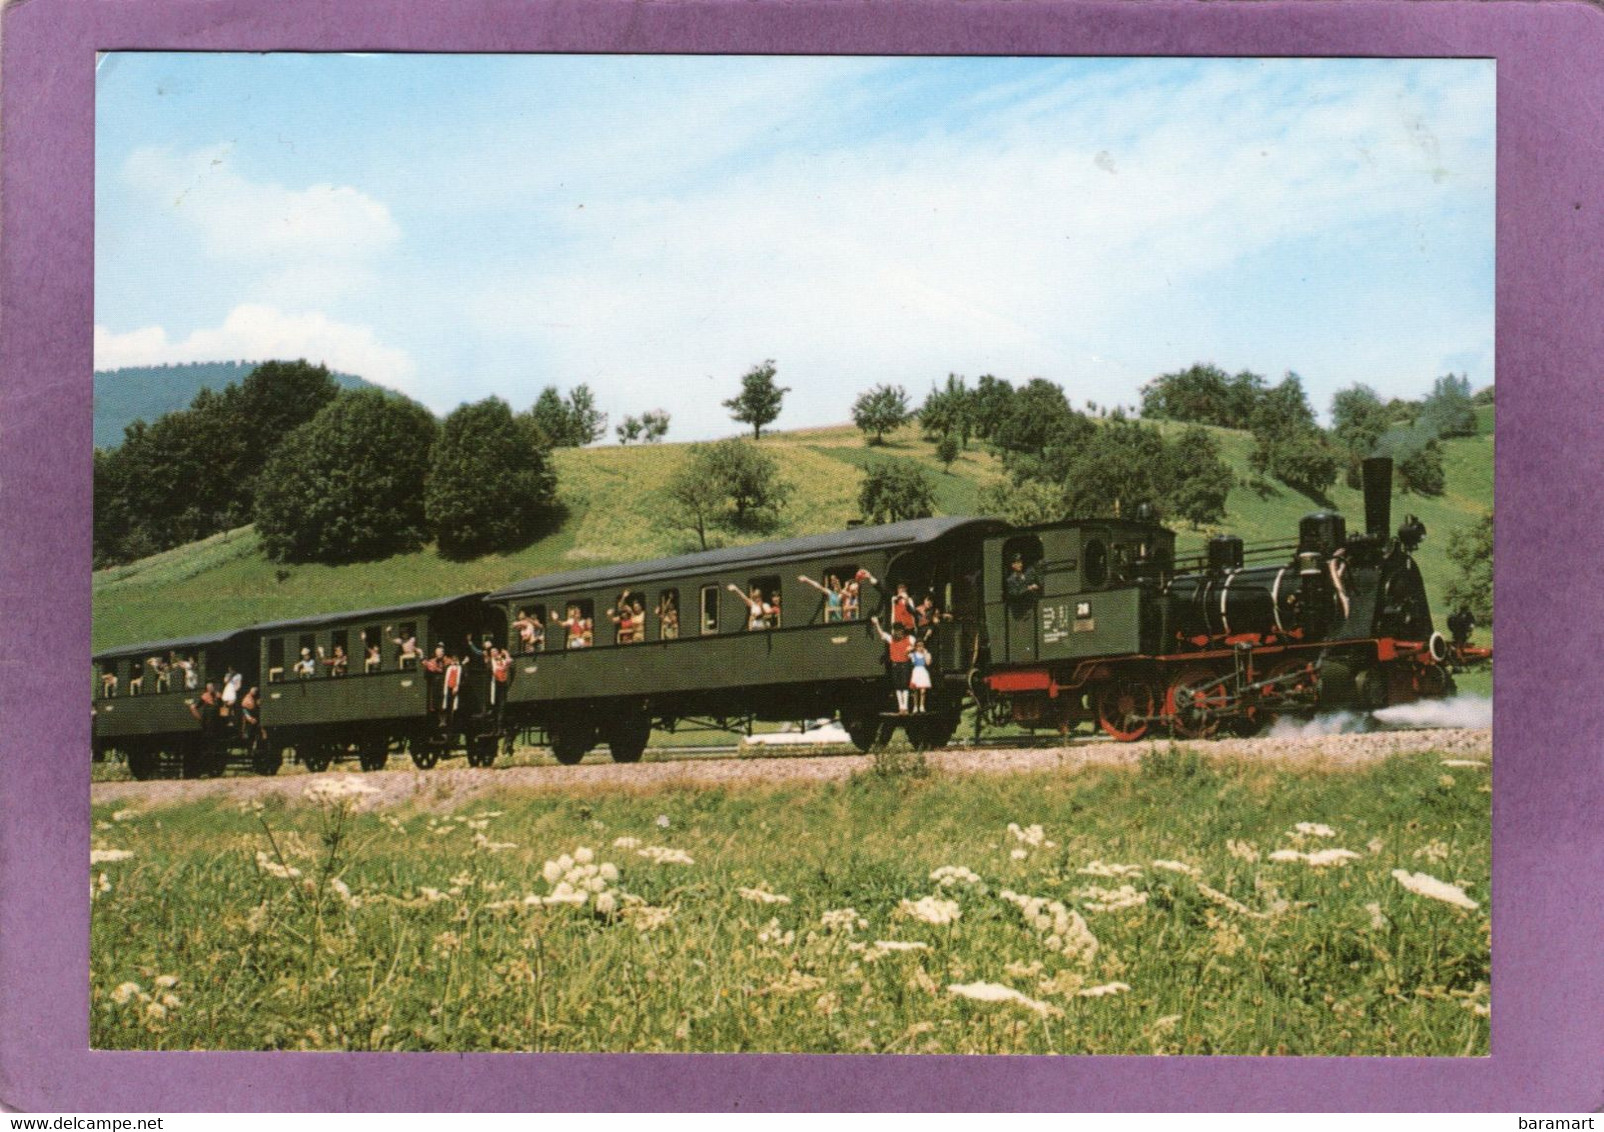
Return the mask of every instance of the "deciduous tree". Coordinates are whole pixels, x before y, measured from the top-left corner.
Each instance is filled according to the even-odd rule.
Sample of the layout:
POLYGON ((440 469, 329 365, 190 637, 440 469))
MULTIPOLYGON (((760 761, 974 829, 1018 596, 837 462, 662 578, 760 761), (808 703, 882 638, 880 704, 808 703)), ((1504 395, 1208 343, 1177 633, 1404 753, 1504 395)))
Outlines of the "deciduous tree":
POLYGON ((869 465, 859 491, 858 502, 861 513, 871 523, 887 523, 927 517, 933 514, 935 504, 933 487, 923 470, 916 465, 903 460, 881 460, 869 465))
POLYGON ((374 559, 417 548, 425 538, 425 482, 437 426, 428 409, 404 398, 374 388, 345 393, 284 439, 265 467, 255 499, 255 521, 266 555, 277 561, 342 563, 374 559))
POLYGON ((860 395, 852 407, 853 421, 875 446, 883 443, 885 434, 898 428, 910 418, 911 414, 906 390, 899 386, 880 384, 860 395))
POLYGON ((776 382, 776 367, 773 359, 768 359, 743 375, 741 392, 733 398, 723 402, 724 407, 730 409, 733 420, 752 425, 755 439, 760 439, 762 428, 776 420, 780 412, 785 394, 790 391, 788 387, 779 387, 776 382))
POLYGON ((461 406, 445 419, 432 454, 425 492, 426 519, 443 556, 458 559, 492 551, 510 550, 526 543, 536 532, 555 499, 556 478, 546 449, 539 443, 536 430, 516 420, 506 403, 494 397, 474 404, 461 406))

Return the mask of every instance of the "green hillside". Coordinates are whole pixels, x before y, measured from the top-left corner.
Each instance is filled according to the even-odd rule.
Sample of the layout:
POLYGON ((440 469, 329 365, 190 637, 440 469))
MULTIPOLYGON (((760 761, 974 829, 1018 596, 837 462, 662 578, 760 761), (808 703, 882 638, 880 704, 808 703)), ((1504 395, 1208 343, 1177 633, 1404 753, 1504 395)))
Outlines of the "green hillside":
MULTIPOLYGON (((430 548, 376 562, 340 567, 275 565, 262 557, 254 532, 247 527, 94 575, 95 648, 321 612, 386 605, 450 593, 492 589, 537 574, 592 565, 657 557, 695 549, 694 535, 660 528, 658 491, 684 455, 685 445, 559 449, 554 455, 566 514, 554 533, 521 551, 458 563, 443 561, 430 548)), ((778 457, 796 492, 775 530, 739 539, 780 538, 839 529, 857 515, 856 498, 864 464, 881 457, 915 460, 927 464, 942 514, 974 513, 979 490, 1003 476, 997 460, 982 451, 965 452, 947 473, 912 425, 891 436, 884 448, 867 448, 856 428, 842 426, 774 434, 759 442, 778 457)), ((1444 616, 1442 594, 1452 572, 1445 555, 1448 534, 1490 508, 1492 496, 1491 406, 1483 408, 1484 434, 1444 443, 1448 492, 1443 497, 1394 496, 1393 527, 1408 513, 1418 514, 1430 533, 1418 556, 1439 619, 1444 616)), ((1262 499, 1246 486, 1251 440, 1247 432, 1216 430, 1223 456, 1241 481, 1229 496, 1230 515, 1218 528, 1180 530, 1181 552, 1195 551, 1217 529, 1240 533, 1248 543, 1294 538, 1298 519, 1319 505, 1281 484, 1262 499)), ((1363 525, 1362 495, 1338 485, 1331 500, 1355 528, 1363 525)))
MULTIPOLYGON (((136 420, 151 422, 168 413, 187 408, 202 388, 220 392, 228 386, 241 384, 258 365, 254 362, 231 361, 120 368, 94 372, 93 443, 97 448, 110 448, 122 444, 126 426, 136 420)), ((371 385, 360 377, 334 372, 333 379, 343 388, 354 389, 371 385)))

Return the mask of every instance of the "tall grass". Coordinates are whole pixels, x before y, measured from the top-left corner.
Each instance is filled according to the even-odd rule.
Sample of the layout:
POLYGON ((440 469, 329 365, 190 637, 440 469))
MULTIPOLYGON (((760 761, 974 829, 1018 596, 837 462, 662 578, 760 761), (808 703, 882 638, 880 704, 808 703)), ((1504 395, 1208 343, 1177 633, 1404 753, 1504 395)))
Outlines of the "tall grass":
POLYGON ((1435 755, 1399 757, 1365 769, 1290 769, 1224 762, 1176 747, 1133 768, 1004 777, 867 773, 839 785, 650 792, 622 789, 585 798, 505 791, 456 805, 448 783, 423 780, 417 802, 400 809, 364 809, 361 783, 298 801, 242 809, 208 801, 141 812, 96 808, 96 846, 133 854, 92 864, 91 1035, 96 1048, 168 1048, 1475 1055, 1488 1052, 1488 773, 1482 765, 1445 767, 1435 755), (1416 894, 1393 871, 1458 885, 1475 909, 1416 894))

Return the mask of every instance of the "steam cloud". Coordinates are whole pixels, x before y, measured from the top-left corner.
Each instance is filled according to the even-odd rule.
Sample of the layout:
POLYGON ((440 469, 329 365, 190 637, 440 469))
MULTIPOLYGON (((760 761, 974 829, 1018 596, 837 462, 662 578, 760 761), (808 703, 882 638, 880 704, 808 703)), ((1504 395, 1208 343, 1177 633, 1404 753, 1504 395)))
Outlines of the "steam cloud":
POLYGON ((1283 717, 1277 720, 1269 733, 1270 738, 1307 738, 1341 734, 1353 734, 1384 730, 1419 728, 1490 728, 1492 721, 1492 700, 1483 696, 1462 695, 1444 700, 1427 700, 1385 708, 1369 713, 1343 711, 1318 715, 1310 719, 1283 717))

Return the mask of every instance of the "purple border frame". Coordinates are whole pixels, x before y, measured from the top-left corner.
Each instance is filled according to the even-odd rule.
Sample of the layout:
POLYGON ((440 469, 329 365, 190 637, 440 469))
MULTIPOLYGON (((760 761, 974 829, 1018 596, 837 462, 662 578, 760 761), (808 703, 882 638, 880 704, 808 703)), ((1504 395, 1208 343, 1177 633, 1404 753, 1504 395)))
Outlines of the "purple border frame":
POLYGON ((676 1109, 1597 1110, 1604 1101, 1604 774, 1604 660, 1584 606, 1583 565, 1604 560, 1603 527, 1584 504, 1604 489, 1596 369, 1604 355, 1598 265, 1604 225, 1604 13, 1578 2, 1153 2, 930 0, 850 5, 824 0, 634 0, 13 0, 3 11, 3 180, 0 184, 0 607, 7 651, 0 672, 0 1019, 0 1103, 43 1111, 676 1109), (1498 66, 1497 372, 1499 380, 1497 761, 1494 778, 1494 1028, 1490 1059, 1384 1059, 351 1054, 97 1053, 87 1050, 86 725, 79 696, 89 628, 94 52, 109 49, 681 52, 1494 57, 1498 66))

